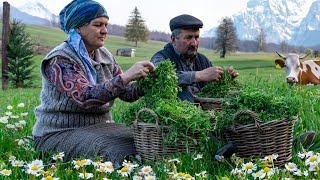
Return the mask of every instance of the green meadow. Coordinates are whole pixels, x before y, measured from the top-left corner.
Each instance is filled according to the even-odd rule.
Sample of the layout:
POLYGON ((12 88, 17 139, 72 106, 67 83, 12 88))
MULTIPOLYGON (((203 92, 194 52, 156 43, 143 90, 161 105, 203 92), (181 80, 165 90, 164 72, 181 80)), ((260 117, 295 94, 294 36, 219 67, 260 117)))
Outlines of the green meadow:
MULTIPOLYGON (((295 179, 320 179, 320 167, 319 143, 315 143, 306 149, 299 147, 293 150, 292 158, 288 163, 295 163, 280 167, 268 166, 261 161, 255 161, 245 160, 237 158, 219 161, 215 160, 215 152, 226 143, 216 138, 209 140, 208 147, 203 151, 174 155, 165 160, 153 163, 145 162, 136 167, 126 178, 124 166, 111 168, 110 172, 95 167, 91 164, 86 164, 89 160, 79 160, 72 162, 67 162, 59 159, 59 155, 53 153, 46 157, 32 149, 32 143, 23 138, 31 135, 32 127, 35 121, 33 110, 40 102, 41 80, 40 63, 45 55, 35 55, 34 62, 36 67, 34 73, 36 77, 33 82, 34 88, 0 90, 0 111, 1 115, 0 134, 0 148, 2 153, 0 160, 0 173, 2 179, 51 179, 55 178, 66 179, 138 179, 143 177, 147 179, 180 179, 278 179, 286 178, 295 179), (153 172, 150 176, 140 174, 146 167, 153 172), (297 155, 309 151, 314 153, 309 156, 305 155, 304 159, 297 155), (26 122, 14 127, 7 125, 16 123, 22 120, 26 122), (31 164, 37 159, 41 159, 43 163, 31 164), (19 160, 24 166, 18 166, 13 163, 19 160), (28 113, 27 116, 14 117, 22 113, 28 113), (53 161, 51 156, 58 157, 58 160, 53 161), (303 173, 293 174, 299 170, 303 173), (5 116, 9 116, 6 123, 5 116), (85 178, 82 173, 87 173, 85 178), (38 168, 38 173, 34 168, 38 168), (240 170, 235 173, 235 169, 240 170)), ((276 53, 230 53, 223 59, 219 58, 219 54, 212 50, 198 49, 204 54, 217 66, 232 66, 236 68, 239 74, 238 80, 248 88, 256 88, 271 94, 284 94, 288 97, 292 96, 298 99, 299 110, 298 119, 294 126, 294 137, 306 131, 314 131, 319 132, 320 110, 320 92, 318 86, 290 86, 285 83, 285 69, 275 69, 274 61, 277 57, 276 53)), ((157 41, 139 42, 137 47, 133 47, 133 43, 126 41, 123 37, 113 36, 108 36, 104 46, 115 55, 117 48, 132 47, 136 49, 136 57, 132 58, 118 56, 114 56, 124 71, 136 62, 143 60, 149 61, 154 53, 163 48, 166 43, 157 41)), ((58 45, 66 39, 67 35, 60 29, 34 26, 27 26, 27 31, 35 43, 50 49, 58 45)), ((117 122, 121 122, 120 115, 122 109, 129 104, 118 99, 112 109, 113 118, 117 122)))

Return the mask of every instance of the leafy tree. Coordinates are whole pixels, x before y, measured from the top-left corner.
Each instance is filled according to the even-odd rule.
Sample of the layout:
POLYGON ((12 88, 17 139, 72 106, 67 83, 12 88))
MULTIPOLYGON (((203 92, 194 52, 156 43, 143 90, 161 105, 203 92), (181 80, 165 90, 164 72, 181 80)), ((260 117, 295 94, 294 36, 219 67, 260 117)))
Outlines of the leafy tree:
POLYGON ((259 28, 259 33, 256 39, 258 50, 258 51, 262 52, 266 51, 266 35, 263 29, 261 28, 259 28))
POLYGON ((133 9, 132 15, 131 15, 127 25, 126 26, 125 35, 124 35, 128 41, 135 42, 135 47, 137 47, 138 43, 138 41, 146 42, 148 39, 149 32, 145 24, 145 21, 143 20, 137 7, 135 7, 134 11, 133 9))
POLYGON ((280 44, 281 52, 286 53, 288 53, 289 46, 287 42, 286 41, 282 41, 280 44))
POLYGON ((236 29, 233 22, 231 18, 227 17, 223 18, 222 18, 221 22, 217 29, 216 34, 217 34, 217 38, 215 42, 217 46, 217 50, 221 51, 220 52, 220 58, 224 58, 227 51, 235 51, 236 47, 237 40, 236 29))
POLYGON ((34 76, 32 72, 34 68, 33 62, 34 52, 32 48, 33 43, 31 42, 30 35, 26 32, 25 28, 26 28, 24 24, 21 24, 21 22, 14 19, 11 24, 10 35, 9 43, 7 47, 8 67, 8 71, 9 81, 15 88, 22 87, 30 87, 32 84, 32 79, 34 76))

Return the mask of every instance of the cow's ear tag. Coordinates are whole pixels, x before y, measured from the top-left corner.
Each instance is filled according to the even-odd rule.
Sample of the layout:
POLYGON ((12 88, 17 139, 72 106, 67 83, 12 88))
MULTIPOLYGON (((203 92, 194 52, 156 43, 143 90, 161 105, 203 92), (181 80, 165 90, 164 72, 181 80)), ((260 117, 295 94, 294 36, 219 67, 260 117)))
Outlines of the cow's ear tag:
POLYGON ((282 67, 278 64, 276 64, 276 68, 279 69, 282 67))

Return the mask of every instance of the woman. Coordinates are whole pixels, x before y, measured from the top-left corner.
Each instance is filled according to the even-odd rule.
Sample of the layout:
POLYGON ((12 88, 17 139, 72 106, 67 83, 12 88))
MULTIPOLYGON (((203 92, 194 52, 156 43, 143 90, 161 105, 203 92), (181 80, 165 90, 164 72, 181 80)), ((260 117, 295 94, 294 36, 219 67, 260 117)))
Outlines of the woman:
POLYGON ((135 86, 133 81, 141 77, 147 76, 149 72, 154 70, 154 66, 150 62, 146 61, 139 62, 135 64, 124 73, 109 51, 103 47, 107 32, 107 27, 109 18, 106 10, 97 2, 90 0, 74 0, 67 5, 60 13, 60 26, 69 36, 65 42, 55 48, 46 56, 42 62, 41 67, 43 85, 41 93, 41 105, 35 108, 35 113, 37 121, 33 129, 33 134, 35 142, 35 146, 37 150, 46 151, 64 152, 68 158, 79 157, 87 158, 88 157, 101 156, 106 160, 116 163, 121 163, 124 157, 136 153, 133 140, 132 131, 124 125, 113 123, 111 118, 110 109, 117 97, 128 102, 136 100, 144 93, 135 86))

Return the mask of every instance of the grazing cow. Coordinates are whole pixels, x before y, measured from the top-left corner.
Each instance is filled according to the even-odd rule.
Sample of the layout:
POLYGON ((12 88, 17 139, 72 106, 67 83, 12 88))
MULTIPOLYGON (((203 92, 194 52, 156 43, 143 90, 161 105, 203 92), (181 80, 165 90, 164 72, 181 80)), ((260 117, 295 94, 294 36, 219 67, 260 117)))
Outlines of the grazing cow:
POLYGON ((287 83, 292 84, 297 84, 304 85, 311 84, 315 85, 320 84, 320 61, 318 60, 307 60, 303 62, 301 62, 302 59, 309 55, 309 54, 306 55, 300 58, 298 54, 290 53, 286 56, 282 55, 277 52, 276 53, 283 59, 276 59, 275 62, 278 68, 280 66, 281 68, 286 67, 286 79, 287 83))

